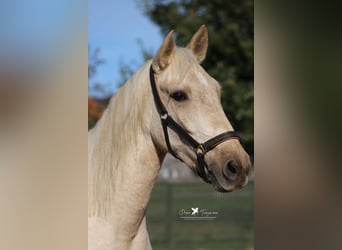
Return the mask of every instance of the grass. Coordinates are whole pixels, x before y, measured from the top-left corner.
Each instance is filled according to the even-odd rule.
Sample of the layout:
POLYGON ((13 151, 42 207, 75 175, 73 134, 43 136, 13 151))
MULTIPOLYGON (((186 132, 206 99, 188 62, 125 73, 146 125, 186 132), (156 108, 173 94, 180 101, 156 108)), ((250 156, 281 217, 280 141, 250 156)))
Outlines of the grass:
POLYGON ((190 183, 164 183, 158 182, 154 188, 149 204, 147 215, 147 225, 153 249, 162 250, 242 250, 253 249, 253 182, 250 182, 244 189, 225 194, 215 192, 211 186, 202 182, 190 183), (187 212, 196 207, 200 209, 205 208, 209 211, 218 212, 217 218, 213 220, 206 220, 188 221, 181 219, 178 213, 180 209, 185 209, 187 212))

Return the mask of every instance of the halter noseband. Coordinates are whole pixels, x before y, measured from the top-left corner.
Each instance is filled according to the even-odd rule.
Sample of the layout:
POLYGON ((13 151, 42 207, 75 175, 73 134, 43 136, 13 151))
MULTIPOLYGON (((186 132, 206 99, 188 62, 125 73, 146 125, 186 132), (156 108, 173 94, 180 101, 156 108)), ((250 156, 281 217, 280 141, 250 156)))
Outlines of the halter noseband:
POLYGON ((198 164, 196 168, 196 173, 206 182, 211 183, 207 176, 208 167, 204 159, 204 156, 218 145, 223 142, 230 139, 240 139, 239 135, 234 131, 230 131, 222 133, 208 140, 203 143, 200 143, 193 138, 188 132, 169 115, 166 109, 161 100, 156 84, 154 73, 152 66, 150 68, 150 82, 154 99, 155 105, 160 117, 165 139, 168 150, 173 156, 183 162, 173 150, 170 143, 168 131, 168 127, 174 131, 181 139, 191 146, 193 150, 196 154, 198 164))

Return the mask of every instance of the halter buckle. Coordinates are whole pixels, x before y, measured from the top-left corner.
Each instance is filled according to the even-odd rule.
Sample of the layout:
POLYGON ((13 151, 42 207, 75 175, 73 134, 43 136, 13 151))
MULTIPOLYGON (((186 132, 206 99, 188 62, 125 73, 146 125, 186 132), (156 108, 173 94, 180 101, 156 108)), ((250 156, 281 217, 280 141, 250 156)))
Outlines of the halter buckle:
POLYGON ((204 155, 205 153, 205 149, 204 149, 202 144, 198 145, 198 147, 194 150, 196 150, 196 154, 200 154, 204 155))
POLYGON ((166 120, 168 116, 168 115, 166 112, 165 114, 161 114, 160 117, 161 120, 166 120))

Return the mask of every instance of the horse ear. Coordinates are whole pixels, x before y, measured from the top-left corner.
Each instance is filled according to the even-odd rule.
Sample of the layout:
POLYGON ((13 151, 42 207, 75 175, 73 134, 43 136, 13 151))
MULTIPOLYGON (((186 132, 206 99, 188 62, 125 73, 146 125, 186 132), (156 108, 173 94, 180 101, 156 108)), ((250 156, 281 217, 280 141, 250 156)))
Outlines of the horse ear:
POLYGON ((175 46, 174 38, 173 36, 174 32, 172 29, 166 37, 158 51, 152 62, 152 67, 155 73, 158 73, 165 69, 170 63, 172 58, 173 53, 175 46))
POLYGON ((207 29, 205 25, 202 25, 197 32, 196 32, 187 46, 187 48, 191 50, 195 56, 198 62, 201 63, 205 58, 207 50, 208 44, 208 33, 207 29))

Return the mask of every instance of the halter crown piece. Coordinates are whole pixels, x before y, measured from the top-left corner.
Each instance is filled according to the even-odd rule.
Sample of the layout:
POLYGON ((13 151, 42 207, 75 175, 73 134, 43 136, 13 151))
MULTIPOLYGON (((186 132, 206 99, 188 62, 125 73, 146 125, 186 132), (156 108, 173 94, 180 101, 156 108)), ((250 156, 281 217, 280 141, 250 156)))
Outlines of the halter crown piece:
POLYGON ((211 183, 207 175, 208 171, 208 167, 206 163, 204 158, 206 154, 213 149, 218 145, 223 142, 227 140, 234 139, 240 139, 240 136, 234 131, 230 131, 222 133, 208 140, 203 143, 200 143, 193 138, 188 132, 169 115, 165 107, 160 98, 155 79, 155 74, 151 65, 150 70, 150 82, 155 104, 158 113, 159 113, 163 130, 166 143, 168 150, 173 156, 183 162, 174 151, 171 146, 168 131, 168 127, 172 130, 184 141, 189 145, 196 154, 198 163, 196 167, 196 173, 206 182, 211 183))

